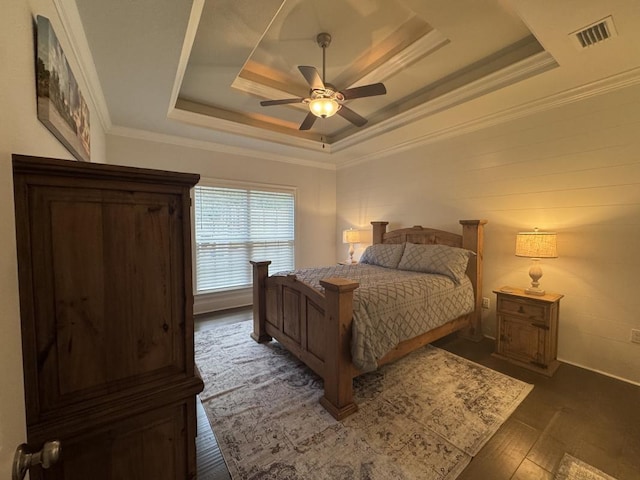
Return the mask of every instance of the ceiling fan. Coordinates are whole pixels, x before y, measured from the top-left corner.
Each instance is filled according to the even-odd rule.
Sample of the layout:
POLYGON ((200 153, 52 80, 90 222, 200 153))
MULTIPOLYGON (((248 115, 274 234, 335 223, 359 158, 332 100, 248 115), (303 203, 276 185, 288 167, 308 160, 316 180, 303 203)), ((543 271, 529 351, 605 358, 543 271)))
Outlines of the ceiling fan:
POLYGON ((298 68, 310 86, 309 98, 294 98, 278 100, 270 100, 259 102, 263 106, 268 106, 298 103, 303 103, 309 106, 309 112, 298 130, 309 130, 318 117, 325 118, 338 114, 358 127, 365 125, 367 120, 351 109, 344 105, 344 101, 359 98, 386 94, 385 84, 379 83, 351 88, 339 91, 332 84, 325 82, 325 62, 326 48, 331 44, 331 35, 327 33, 318 33, 317 42, 323 51, 322 78, 314 66, 298 66, 298 68))

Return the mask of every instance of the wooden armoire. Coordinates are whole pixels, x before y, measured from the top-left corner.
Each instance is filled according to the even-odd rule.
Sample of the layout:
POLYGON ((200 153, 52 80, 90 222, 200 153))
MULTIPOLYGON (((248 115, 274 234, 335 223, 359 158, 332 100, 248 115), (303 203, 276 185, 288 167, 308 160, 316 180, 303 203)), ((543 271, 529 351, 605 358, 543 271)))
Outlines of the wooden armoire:
POLYGON ((61 441, 61 461, 49 469, 31 468, 30 479, 99 480, 176 480, 195 478, 196 396, 204 387, 195 370, 191 255, 190 188, 199 180, 199 175, 13 155, 21 319, 28 447, 36 451, 48 440, 61 441))

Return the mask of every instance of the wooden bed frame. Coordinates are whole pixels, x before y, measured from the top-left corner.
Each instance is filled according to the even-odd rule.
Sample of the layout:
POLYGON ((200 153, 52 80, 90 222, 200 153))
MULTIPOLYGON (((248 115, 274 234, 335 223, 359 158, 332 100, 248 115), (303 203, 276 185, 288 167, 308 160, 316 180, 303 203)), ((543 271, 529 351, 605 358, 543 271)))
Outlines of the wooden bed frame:
MULTIPOLYGON (((339 421, 358 410, 353 400, 352 379, 360 374, 351 361, 351 327, 353 308, 353 292, 360 284, 345 278, 331 278, 320 281, 325 290, 324 294, 305 283, 296 279, 295 275, 269 277, 268 268, 270 261, 253 261, 253 339, 260 343, 269 341, 274 338, 324 379, 324 395, 319 402, 339 421)), ((379 367, 453 332, 460 330, 465 337, 478 342, 482 336, 481 321, 483 245, 483 227, 487 220, 461 220, 462 235, 419 226, 386 232, 387 222, 373 222, 373 243, 391 243, 443 244, 470 249, 478 254, 470 258, 467 271, 473 285, 475 297, 475 309, 472 313, 465 315, 417 337, 401 342, 397 347, 378 362, 379 367)))

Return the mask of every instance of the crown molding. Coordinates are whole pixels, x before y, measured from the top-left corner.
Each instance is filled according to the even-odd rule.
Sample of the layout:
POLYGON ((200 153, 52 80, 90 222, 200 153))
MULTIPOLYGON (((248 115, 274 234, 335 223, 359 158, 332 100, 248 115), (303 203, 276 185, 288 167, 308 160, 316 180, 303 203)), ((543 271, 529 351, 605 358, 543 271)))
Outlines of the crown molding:
POLYGON ((364 76, 348 88, 366 85, 372 83, 382 82, 419 60, 433 53, 440 48, 450 43, 450 40, 437 30, 434 29, 392 57, 379 67, 364 76))
POLYGON ((178 99, 180 90, 188 64, 190 54, 196 37, 197 31, 204 6, 206 0, 193 0, 193 2, 187 26, 181 52, 178 63, 177 70, 173 85, 167 114, 169 115, 174 108, 178 99))
POLYGON ((318 140, 314 140, 306 138, 295 137, 288 134, 275 131, 204 114, 178 108, 172 108, 166 118, 183 123, 227 133, 258 139, 302 149, 315 151, 323 154, 327 154, 331 153, 331 145, 327 143, 323 149, 320 141, 321 135, 317 135, 318 140))
POLYGON ((481 96, 509 86, 558 66, 554 58, 547 52, 543 51, 461 87, 402 113, 349 136, 332 144, 332 152, 339 152, 360 143, 421 119, 427 116, 436 114, 481 96))
POLYGON ((208 151, 225 154, 241 156, 253 159, 259 159, 326 170, 335 171, 337 166, 333 163, 329 163, 298 158, 293 156, 281 153, 272 153, 257 149, 227 145, 209 141, 193 139, 181 136, 119 126, 113 126, 107 135, 147 141, 157 143, 166 144, 208 151))
POLYGON ((441 140, 468 133, 560 107, 594 97, 632 86, 640 84, 640 66, 601 80, 596 81, 573 88, 561 92, 476 119, 449 127, 432 131, 426 134, 375 152, 371 155, 363 155, 348 161, 341 163, 337 166, 338 170, 363 163, 441 140))
POLYGON ((102 89, 93 58, 88 43, 77 6, 74 0, 52 0, 59 17, 63 28, 64 34, 68 40, 69 46, 78 66, 80 75, 88 90, 88 95, 94 107, 100 123, 105 133, 111 129, 112 124, 105 97, 102 89))

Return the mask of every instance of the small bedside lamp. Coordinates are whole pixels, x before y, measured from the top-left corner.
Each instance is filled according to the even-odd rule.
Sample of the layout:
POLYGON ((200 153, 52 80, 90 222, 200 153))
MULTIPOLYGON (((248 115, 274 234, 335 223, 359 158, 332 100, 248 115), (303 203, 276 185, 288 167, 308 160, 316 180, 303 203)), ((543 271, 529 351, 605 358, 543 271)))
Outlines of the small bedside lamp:
POLYGON ((348 250, 349 256, 347 260, 348 263, 354 263, 353 259, 354 249, 354 243, 360 243, 361 240, 360 235, 360 231, 352 228, 343 231, 343 243, 347 243, 350 245, 348 250))
POLYGON ((540 232, 536 227, 533 232, 521 232, 517 234, 516 241, 516 256, 532 258, 532 264, 528 275, 532 278, 531 288, 525 289, 525 293, 533 295, 544 295, 545 291, 539 288, 539 280, 543 275, 540 263, 540 258, 557 258, 557 253, 556 238, 557 236, 555 232, 540 232))

